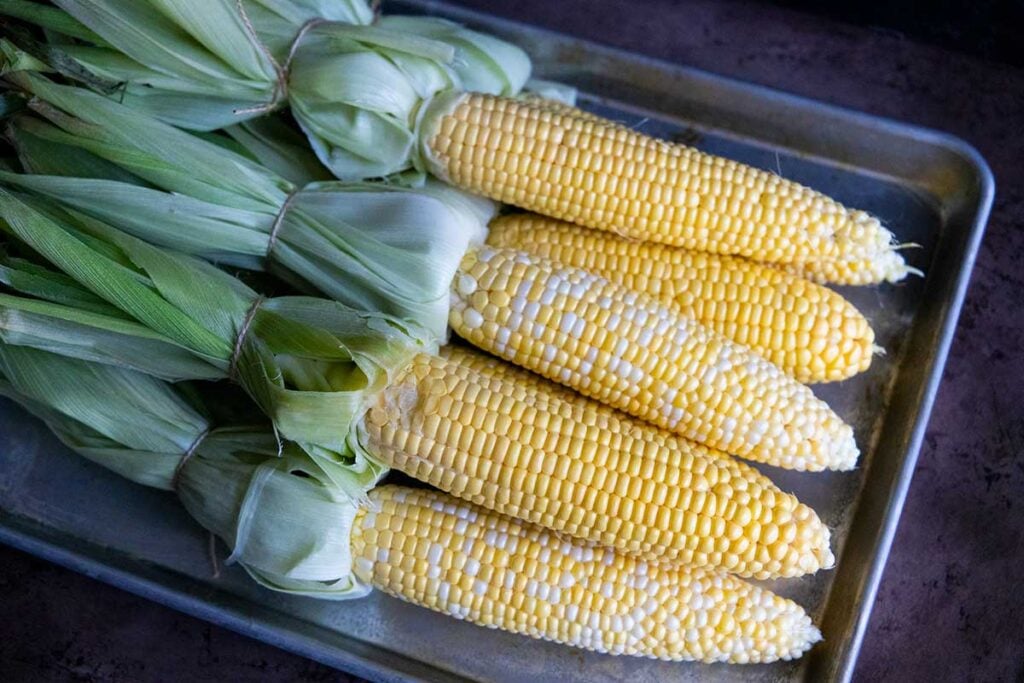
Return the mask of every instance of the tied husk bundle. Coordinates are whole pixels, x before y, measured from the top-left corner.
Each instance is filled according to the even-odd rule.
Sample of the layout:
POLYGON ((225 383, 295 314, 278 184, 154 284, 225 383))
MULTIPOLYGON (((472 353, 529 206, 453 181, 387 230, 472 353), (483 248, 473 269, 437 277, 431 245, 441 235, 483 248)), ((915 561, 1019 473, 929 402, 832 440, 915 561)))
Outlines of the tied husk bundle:
MULTIPOLYGON (((443 340, 447 329, 450 284, 468 247, 483 240, 494 204, 431 181, 416 189, 395 184, 321 182, 298 186, 252 158, 269 156, 266 149, 289 150, 295 147, 266 127, 250 135, 235 133, 236 150, 222 140, 202 139, 82 88, 58 85, 32 71, 12 71, 6 78, 32 98, 28 104, 38 115, 22 113, 11 118, 6 131, 27 174, 0 171, 0 181, 44 195, 152 243, 242 268, 269 269, 296 284, 309 286, 355 309, 380 311, 414 323, 443 340)), ((314 171, 311 159, 296 154, 285 170, 291 178, 304 178, 314 171)))
MULTIPOLYGON (((81 455, 139 484, 176 492, 186 509, 204 527, 221 538, 232 551, 228 561, 240 563, 258 583, 279 591, 336 599, 359 598, 370 591, 351 574, 350 528, 359 503, 334 486, 338 481, 294 444, 279 445, 274 433, 266 426, 213 428, 194 391, 191 396, 157 379, 131 370, 64 357, 36 349, 0 343, 0 394, 19 403, 49 426, 62 442, 81 455)), ((357 481, 342 489, 357 488, 357 481)), ((338 461, 350 457, 336 453, 338 461)))
POLYGON ((94 219, 64 211, 39 200, 0 190, 0 216, 4 229, 25 249, 37 254, 64 271, 60 274, 21 259, 3 258, 0 276, 6 285, 24 296, 0 295, 0 338, 7 342, 146 372, 168 379, 206 379, 229 376, 242 386, 268 416, 281 436, 296 442, 316 458, 327 476, 355 497, 374 484, 386 469, 359 445, 357 428, 369 398, 406 365, 414 352, 434 349, 430 336, 381 314, 358 312, 331 301, 306 297, 264 298, 232 276, 198 259, 154 247, 94 219))
MULTIPOLYGON (((526 54, 514 45, 445 20, 429 17, 383 16, 372 22, 372 12, 354 0, 329 13, 326 0, 304 4, 300 11, 282 12, 279 0, 55 0, 67 14, 48 25, 67 39, 59 44, 60 61, 74 63, 77 77, 116 95, 123 102, 183 128, 207 131, 229 126, 287 104, 323 163, 339 178, 347 180, 384 176, 412 169, 425 170, 418 144, 419 119, 434 95, 453 90, 512 96, 526 88, 532 66, 526 54)), ((547 95, 572 100, 573 90, 540 81, 535 88, 547 95)), ((5 10, 10 14, 32 22, 31 12, 5 10)))

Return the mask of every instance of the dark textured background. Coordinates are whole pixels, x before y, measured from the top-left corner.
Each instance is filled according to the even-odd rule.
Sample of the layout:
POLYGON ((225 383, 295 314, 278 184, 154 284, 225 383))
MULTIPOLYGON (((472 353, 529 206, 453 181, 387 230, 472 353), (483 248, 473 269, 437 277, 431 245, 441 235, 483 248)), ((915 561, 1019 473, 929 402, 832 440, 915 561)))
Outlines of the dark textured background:
MULTIPOLYGON (((1022 3, 990 1, 970 3, 951 1, 824 4, 810 0, 783 1, 801 11, 756 2, 583 0, 541 1, 464 0, 463 4, 601 42, 875 114, 949 131, 975 144, 991 165, 997 180, 997 198, 929 430, 869 628, 856 678, 865 681, 1024 681, 1024 503, 1019 495, 1024 491, 1024 363, 1019 352, 1024 345, 1024 51, 1019 34, 1024 25, 1022 3)), ((0 680, 161 681, 346 681, 348 676, 182 615, 14 551, 0 547, 0 680)))

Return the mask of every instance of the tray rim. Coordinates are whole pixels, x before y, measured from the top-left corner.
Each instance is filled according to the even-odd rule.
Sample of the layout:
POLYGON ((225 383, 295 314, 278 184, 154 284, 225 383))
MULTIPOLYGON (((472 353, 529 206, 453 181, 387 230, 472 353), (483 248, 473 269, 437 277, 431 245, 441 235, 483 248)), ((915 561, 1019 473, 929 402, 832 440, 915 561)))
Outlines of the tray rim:
MULTIPOLYGON (((925 372, 903 461, 895 475, 883 518, 873 545, 872 559, 859 592, 862 603, 855 617, 852 636, 839 647, 840 662, 829 671, 828 679, 845 683, 851 680, 927 429, 977 255, 991 211, 995 192, 995 179, 986 160, 975 147, 962 138, 946 132, 821 101, 743 79, 642 54, 538 26, 435 0, 399 0, 398 4, 411 5, 427 13, 437 13, 468 23, 488 22, 512 30, 523 27, 547 39, 568 39, 583 49, 639 63, 650 68, 682 74, 696 80, 715 83, 786 108, 802 110, 812 109, 848 123, 872 127, 953 154, 973 173, 978 184, 976 203, 966 208, 972 218, 964 234, 963 252, 958 259, 949 297, 942 306, 929 365, 925 372)), ((58 530, 13 515, 0 508, 0 542, 10 546, 179 611, 358 676, 380 681, 415 681, 428 672, 433 680, 465 680, 460 676, 387 649, 351 638, 352 647, 325 648, 317 638, 287 628, 287 621, 296 619, 256 604, 256 608, 278 617, 272 625, 260 625, 245 608, 254 604, 245 599, 213 590, 197 580, 128 558, 139 567, 134 572, 104 560, 101 547, 82 542, 80 549, 71 547, 77 539, 66 537, 72 543, 62 544, 58 530), (359 646, 387 656, 387 663, 355 651, 359 646), (208 598, 217 593, 218 605, 208 598)), ((870 173, 874 171, 830 157, 810 154, 810 158, 870 173)), ((787 148, 781 141, 749 138, 755 144, 787 148)))

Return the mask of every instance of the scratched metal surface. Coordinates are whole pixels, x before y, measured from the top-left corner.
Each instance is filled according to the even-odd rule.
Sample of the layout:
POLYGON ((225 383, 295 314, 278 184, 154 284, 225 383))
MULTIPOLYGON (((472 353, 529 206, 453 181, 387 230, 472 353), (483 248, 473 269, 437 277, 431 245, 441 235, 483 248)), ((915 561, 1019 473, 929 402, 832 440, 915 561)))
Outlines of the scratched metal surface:
POLYGON ((276 595, 257 587, 235 568, 212 579, 204 537, 170 495, 139 488, 69 454, 44 428, 8 403, 0 402, 0 539, 115 584, 294 651, 373 679, 533 681, 559 679, 567 681, 758 680, 843 680, 849 677, 919 446, 969 272, 991 200, 992 180, 984 162, 962 142, 936 133, 839 110, 706 74, 665 64, 429 2, 402 3, 406 9, 444 14, 513 38, 531 52, 540 74, 579 86, 585 107, 659 136, 676 139, 798 180, 880 216, 903 241, 921 244, 907 256, 929 276, 900 285, 843 291, 871 320, 886 355, 877 358, 869 372, 846 382, 816 390, 854 426, 865 458, 854 473, 805 475, 764 468, 780 485, 817 509, 833 530, 839 568, 810 578, 773 583, 772 588, 803 603, 822 625, 826 640, 800 662, 751 667, 700 666, 601 656, 476 627, 377 595, 356 602, 334 603, 276 595))

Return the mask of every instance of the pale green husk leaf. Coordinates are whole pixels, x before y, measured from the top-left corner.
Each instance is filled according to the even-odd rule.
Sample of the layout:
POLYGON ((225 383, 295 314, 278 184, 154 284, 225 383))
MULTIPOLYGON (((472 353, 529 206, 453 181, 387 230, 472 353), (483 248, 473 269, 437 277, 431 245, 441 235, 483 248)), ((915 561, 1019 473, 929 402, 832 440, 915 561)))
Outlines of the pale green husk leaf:
MULTIPOLYGON (((410 322, 443 340, 447 327, 450 283, 469 245, 481 241, 495 205, 432 181, 416 188, 402 185, 328 182, 306 185, 302 190, 243 155, 171 127, 103 97, 80 89, 56 85, 35 74, 15 73, 9 78, 37 96, 32 106, 50 121, 22 115, 13 118, 8 131, 27 170, 44 169, 48 175, 0 174, 4 182, 48 196, 153 243, 246 268, 265 268, 270 235, 286 201, 288 206, 278 227, 269 267, 286 272, 344 304, 362 310, 377 310, 410 322), (92 177, 63 177, 87 171, 92 177)), ((261 130, 262 140, 271 139, 272 130, 261 130)))
MULTIPOLYGON (((300 297, 273 298, 254 308, 258 295, 233 277, 202 261, 151 246, 94 219, 64 213, 48 205, 0 190, 0 214, 7 230, 93 294, 164 339, 187 350, 222 372, 234 372, 233 376, 272 420, 282 437, 296 441, 319 460, 329 475, 358 474, 364 488, 374 484, 385 469, 357 445, 356 428, 370 397, 390 382, 416 352, 433 349, 384 316, 357 312, 330 301, 300 297), (346 451, 353 457, 339 462, 331 453, 346 451)), ((112 339, 101 327, 89 340, 112 339)), ((42 334, 35 330, 35 345, 43 346, 42 334)), ((70 321, 82 326, 82 319, 70 321)))
POLYGON ((57 4, 103 39, 105 45, 75 45, 64 47, 68 54, 99 77, 123 85, 117 94, 130 104, 180 126, 202 130, 221 128, 260 115, 276 104, 280 68, 301 25, 313 19, 362 24, 373 20, 373 13, 363 0, 245 0, 240 13, 236 0, 59 0, 57 4))
POLYGON ((88 459, 146 486, 175 491, 188 511, 200 524, 223 539, 232 551, 229 561, 238 561, 257 581, 276 590, 336 599, 358 598, 370 590, 357 582, 351 572, 350 531, 358 502, 334 487, 318 465, 293 446, 280 447, 273 433, 263 426, 213 429, 202 412, 166 383, 132 371, 65 358, 36 350, 0 344, 0 394, 15 400, 46 423, 65 444, 88 459))
POLYGON ((46 301, 0 294, 0 341, 11 345, 31 347, 65 356, 131 369, 171 381, 190 379, 218 379, 224 376, 223 370, 203 360, 187 349, 135 322, 118 315, 106 315, 46 301))
POLYGON ((323 163, 341 180, 390 175, 414 168, 425 169, 419 154, 417 123, 419 112, 435 94, 449 90, 471 90, 499 95, 518 94, 529 76, 530 60, 520 49, 508 43, 443 20, 426 17, 385 17, 374 28, 328 25, 311 30, 292 61, 289 84, 291 109, 323 163))
POLYGON ((268 115, 232 126, 223 131, 236 142, 237 146, 257 162, 294 185, 303 186, 315 182, 331 180, 332 176, 312 152, 303 136, 275 115, 268 115))

